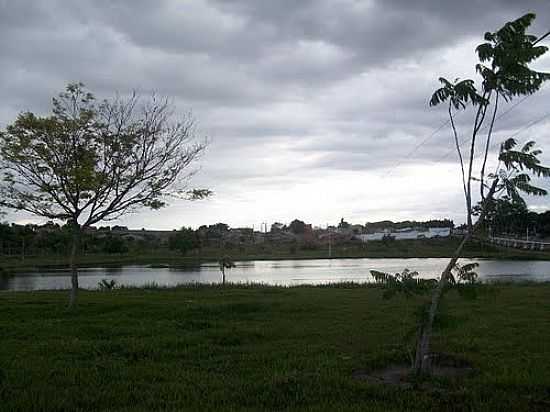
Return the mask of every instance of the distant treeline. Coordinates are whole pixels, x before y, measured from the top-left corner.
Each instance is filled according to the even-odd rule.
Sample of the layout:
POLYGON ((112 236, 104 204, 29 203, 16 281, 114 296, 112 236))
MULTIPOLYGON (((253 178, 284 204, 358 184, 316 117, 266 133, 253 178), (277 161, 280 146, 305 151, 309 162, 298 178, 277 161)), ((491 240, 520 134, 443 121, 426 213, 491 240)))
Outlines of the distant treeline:
POLYGON ((550 237, 550 211, 539 213, 529 211, 524 203, 518 202, 514 202, 507 198, 503 198, 495 202, 489 211, 487 219, 486 227, 493 235, 518 236, 522 237, 528 235, 534 237, 546 238, 550 237))
MULTIPOLYGON (((219 241, 229 229, 229 225, 217 224, 195 230, 186 227, 171 232, 167 231, 163 236, 159 236, 158 232, 143 230, 130 233, 126 227, 117 226, 100 228, 83 232, 80 243, 80 247, 83 254, 127 254, 154 253, 161 250, 167 250, 176 251, 184 254, 191 250, 203 247, 205 245, 219 245, 219 241)), ((43 225, 23 225, 0 223, 0 256, 66 256, 71 246, 71 230, 69 226, 49 222, 43 225)))
MULTIPOLYGON (((43 226, 29 225, 10 225, 5 223, 0 225, 0 255, 9 256, 52 255, 66 256, 71 244, 71 230, 66 226, 60 226, 56 224, 48 224, 43 226)), ((81 248, 84 254, 104 253, 109 254, 126 253, 130 251, 149 251, 159 248, 158 240, 153 237, 143 236, 143 239, 124 238, 113 233, 101 231, 96 233, 84 233, 81 242, 81 248)))

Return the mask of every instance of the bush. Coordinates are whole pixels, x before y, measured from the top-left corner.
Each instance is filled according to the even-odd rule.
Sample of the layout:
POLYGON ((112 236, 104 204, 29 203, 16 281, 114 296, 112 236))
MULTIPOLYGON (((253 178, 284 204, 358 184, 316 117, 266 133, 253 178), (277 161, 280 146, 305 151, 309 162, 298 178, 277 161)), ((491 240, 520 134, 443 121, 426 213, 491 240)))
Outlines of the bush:
POLYGON ((112 280, 102 279, 98 284, 98 286, 99 290, 104 291, 111 291, 116 288, 117 284, 116 280, 110 279, 112 280))

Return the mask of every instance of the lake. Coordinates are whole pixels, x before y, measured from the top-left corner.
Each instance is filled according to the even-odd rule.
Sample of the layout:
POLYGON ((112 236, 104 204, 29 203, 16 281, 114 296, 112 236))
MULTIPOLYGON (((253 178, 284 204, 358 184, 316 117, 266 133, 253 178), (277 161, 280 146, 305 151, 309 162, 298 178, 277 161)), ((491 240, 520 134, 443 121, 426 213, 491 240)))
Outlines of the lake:
MULTIPOLYGON (((366 258, 362 259, 330 259, 237 261, 236 268, 226 270, 227 282, 256 283, 290 286, 304 284, 323 284, 335 282, 372 282, 369 270, 373 269, 393 273, 407 268, 419 271, 424 278, 438 277, 449 260, 445 258, 415 258, 405 259, 383 258, 366 258)), ((104 279, 115 279, 118 285, 141 286, 153 283, 162 286, 170 286, 193 283, 221 283, 221 275, 217 263, 205 263, 198 266, 176 267, 133 266, 84 268, 79 270, 79 281, 82 288, 97 289, 98 282, 104 279)), ((462 263, 478 262, 480 266, 477 271, 482 281, 550 281, 550 261, 525 261, 478 259, 462 259, 462 263)), ((10 290, 17 291, 66 289, 70 287, 70 272, 65 269, 41 269, 32 271, 18 273, 13 277, 0 276, 0 290, 10 290)))

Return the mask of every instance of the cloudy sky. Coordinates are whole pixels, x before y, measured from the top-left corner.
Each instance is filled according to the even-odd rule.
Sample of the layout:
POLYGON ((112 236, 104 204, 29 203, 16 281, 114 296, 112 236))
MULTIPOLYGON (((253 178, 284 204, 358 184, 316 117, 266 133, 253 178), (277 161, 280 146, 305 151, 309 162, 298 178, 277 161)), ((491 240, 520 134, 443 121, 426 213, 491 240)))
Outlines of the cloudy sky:
MULTIPOLYGON (((100 98, 137 89, 144 93, 154 91, 173 98, 180 112, 191 110, 199 125, 199 137, 208 136, 210 143, 193 186, 213 189, 215 197, 201 202, 174 202, 163 211, 134 214, 118 222, 130 226, 162 229, 225 222, 234 227, 287 222, 297 217, 319 226, 337 222, 341 217, 356 223, 385 219, 420 219, 452 217, 457 222, 464 222, 460 181, 449 128, 433 133, 446 119, 444 110, 429 108, 427 102, 440 77, 474 77, 475 46, 481 42, 483 33, 532 10, 538 16, 531 33, 540 35, 550 30, 550 3, 546 0, 417 0, 156 0, 64 0, 0 0, 0 128, 4 128, 21 111, 48 113, 51 98, 70 81, 82 81, 100 98)), ((550 102, 550 85, 504 114, 497 124, 497 140, 513 135, 520 140, 535 139, 547 151, 545 159, 550 162, 550 102)), ((549 200, 530 200, 532 209, 546 209, 549 200)), ((466 139, 469 117, 466 113, 458 118, 466 139)), ((10 221, 34 221, 30 216, 9 214, 10 221)), ((537 68, 550 71, 550 57, 539 60, 537 68)))

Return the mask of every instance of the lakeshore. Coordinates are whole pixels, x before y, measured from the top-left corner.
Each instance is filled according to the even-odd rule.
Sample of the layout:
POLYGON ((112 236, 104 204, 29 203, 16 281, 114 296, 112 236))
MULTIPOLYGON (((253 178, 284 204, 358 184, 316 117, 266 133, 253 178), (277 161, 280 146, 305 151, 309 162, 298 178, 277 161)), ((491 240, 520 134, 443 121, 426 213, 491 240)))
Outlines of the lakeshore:
MULTIPOLYGON (((451 256, 460 241, 458 237, 447 239, 407 240, 396 241, 388 244, 381 242, 371 242, 365 245, 332 247, 330 257, 327 248, 305 249, 298 249, 290 252, 288 248, 271 248, 253 247, 229 249, 206 248, 202 250, 195 250, 185 255, 165 249, 161 249, 153 252, 113 254, 84 254, 78 258, 79 267, 138 265, 152 265, 159 264, 173 266, 195 265, 206 262, 217 262, 223 255, 228 255, 234 260, 244 261, 259 260, 293 260, 302 259, 359 258, 447 258, 451 256)), ((517 260, 550 260, 550 251, 534 251, 508 248, 476 242, 470 242, 464 251, 463 257, 470 258, 504 259, 517 260)), ((67 267, 70 259, 65 255, 18 256, 0 257, 0 266, 4 271, 16 273, 37 268, 60 268, 67 267)))

